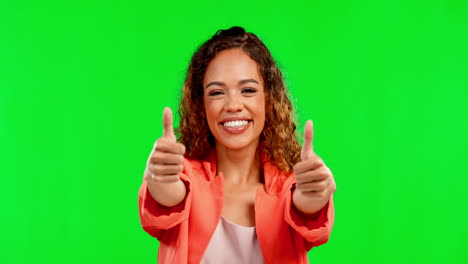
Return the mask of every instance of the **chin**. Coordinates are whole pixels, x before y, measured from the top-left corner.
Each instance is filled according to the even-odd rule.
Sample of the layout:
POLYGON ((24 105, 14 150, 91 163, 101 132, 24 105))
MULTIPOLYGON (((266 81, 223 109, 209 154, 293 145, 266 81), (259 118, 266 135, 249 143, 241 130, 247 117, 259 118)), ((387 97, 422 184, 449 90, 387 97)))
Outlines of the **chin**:
POLYGON ((253 145, 254 144, 258 145, 258 139, 256 140, 226 140, 228 141, 224 140, 218 141, 219 144, 230 150, 241 150, 253 145))

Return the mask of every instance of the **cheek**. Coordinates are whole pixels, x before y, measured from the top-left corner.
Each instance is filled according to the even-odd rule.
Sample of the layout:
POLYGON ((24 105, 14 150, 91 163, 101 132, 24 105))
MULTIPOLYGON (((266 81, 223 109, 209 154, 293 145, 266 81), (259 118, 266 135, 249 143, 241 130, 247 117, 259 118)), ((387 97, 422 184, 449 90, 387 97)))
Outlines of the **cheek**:
POLYGON ((265 100, 264 96, 263 96, 259 98, 256 104, 257 108, 256 109, 257 114, 261 119, 261 120, 265 121, 266 116, 265 115, 266 111, 266 107, 265 100))
POLYGON ((208 124, 211 126, 214 124, 217 124, 217 107, 215 103, 211 102, 205 102, 205 112, 208 124))

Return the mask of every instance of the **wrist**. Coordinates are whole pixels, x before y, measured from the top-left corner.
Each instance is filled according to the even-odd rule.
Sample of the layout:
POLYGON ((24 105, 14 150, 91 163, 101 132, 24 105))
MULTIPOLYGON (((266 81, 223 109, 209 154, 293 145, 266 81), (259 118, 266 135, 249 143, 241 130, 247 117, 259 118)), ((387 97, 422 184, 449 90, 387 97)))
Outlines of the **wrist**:
POLYGON ((187 190, 185 185, 183 181, 179 179, 178 181, 166 182, 156 182, 148 183, 148 190, 153 198, 161 205, 168 207, 172 207, 177 205, 181 203, 185 198, 187 190))
POLYGON ((301 213, 307 215, 313 215, 320 211, 327 203, 329 199, 322 199, 315 197, 303 194, 302 192, 296 189, 294 189, 292 196, 292 202, 294 207, 301 213))

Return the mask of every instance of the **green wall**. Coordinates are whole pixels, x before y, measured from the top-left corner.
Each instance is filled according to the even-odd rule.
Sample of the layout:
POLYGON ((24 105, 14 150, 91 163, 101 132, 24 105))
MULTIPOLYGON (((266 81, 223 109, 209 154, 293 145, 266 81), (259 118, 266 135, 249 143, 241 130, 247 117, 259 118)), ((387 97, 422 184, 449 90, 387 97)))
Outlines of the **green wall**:
POLYGON ((0 1, 0 157, 1 263, 155 263, 158 242, 142 230, 138 219, 137 195, 146 161, 154 142, 162 133, 161 115, 164 106, 176 107, 186 67, 195 48, 219 29, 239 25, 258 35, 270 49, 283 71, 298 113, 301 131, 305 120, 313 118, 315 126, 314 148, 333 171, 337 182, 335 227, 328 243, 309 252, 311 263, 468 263, 467 151, 468 118, 468 3, 464 1, 294 1, 278 2, 266 1, 202 2, 196 1, 161 3, 157 1, 0 1))

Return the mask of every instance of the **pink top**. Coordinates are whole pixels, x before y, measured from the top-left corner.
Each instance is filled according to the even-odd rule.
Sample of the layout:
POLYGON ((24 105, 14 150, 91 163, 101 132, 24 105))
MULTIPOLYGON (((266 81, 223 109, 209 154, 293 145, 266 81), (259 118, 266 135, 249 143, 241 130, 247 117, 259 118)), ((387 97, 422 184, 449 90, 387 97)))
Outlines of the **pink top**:
POLYGON ((255 226, 251 227, 245 227, 230 222, 222 216, 220 221, 219 221, 216 229, 210 241, 207 249, 201 262, 201 264, 216 264, 220 263, 227 264, 236 264, 240 263, 251 264, 264 263, 262 252, 257 239, 256 228, 255 226))

